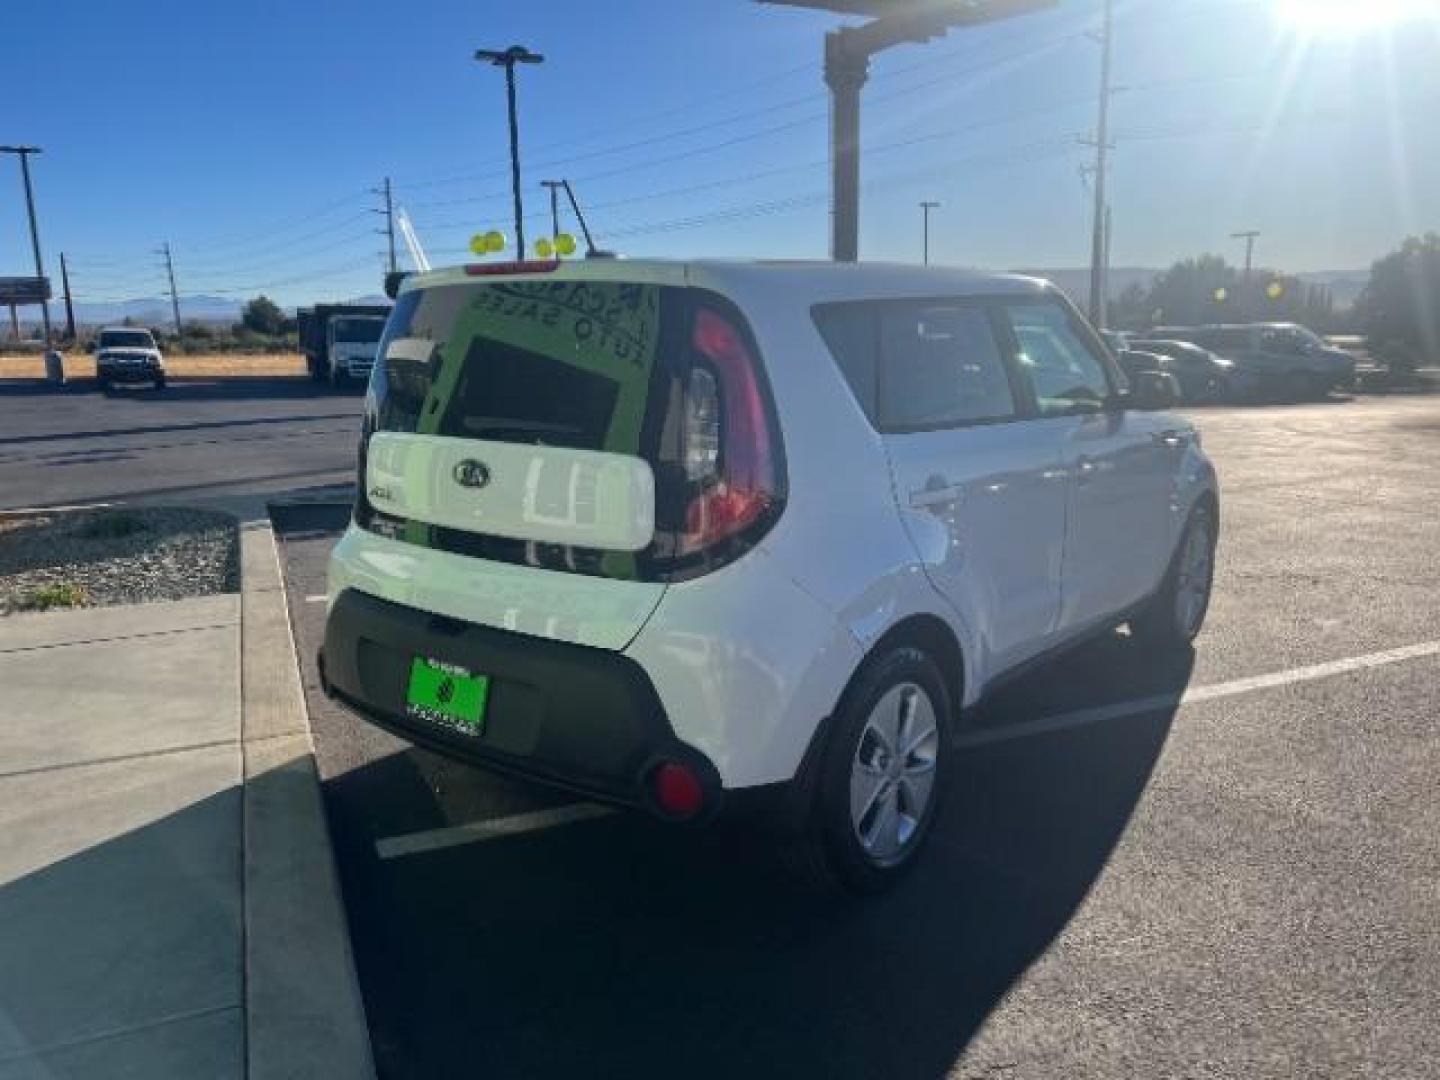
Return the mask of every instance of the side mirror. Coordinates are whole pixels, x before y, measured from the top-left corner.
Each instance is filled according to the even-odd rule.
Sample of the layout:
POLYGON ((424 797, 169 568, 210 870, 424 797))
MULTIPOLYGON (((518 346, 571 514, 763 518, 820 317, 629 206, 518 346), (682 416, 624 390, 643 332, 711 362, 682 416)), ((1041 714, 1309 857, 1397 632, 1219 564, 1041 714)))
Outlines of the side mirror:
POLYGON ((1179 386, 1173 375, 1164 372, 1152 371, 1138 371, 1131 376, 1130 402, 1132 407, 1140 410, 1155 411, 1171 408, 1180 400, 1179 386))

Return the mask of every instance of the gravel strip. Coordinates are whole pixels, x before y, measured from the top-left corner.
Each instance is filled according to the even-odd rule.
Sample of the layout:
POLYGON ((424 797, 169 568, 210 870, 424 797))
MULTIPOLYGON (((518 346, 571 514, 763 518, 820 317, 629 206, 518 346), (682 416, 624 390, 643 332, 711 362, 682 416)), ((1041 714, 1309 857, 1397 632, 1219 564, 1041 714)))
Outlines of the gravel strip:
POLYGON ((238 530, 234 519, 216 512, 181 509, 139 508, 90 511, 47 512, 0 517, 0 615, 33 607, 38 597, 61 598, 54 607, 97 606, 175 599, 239 590, 238 530))

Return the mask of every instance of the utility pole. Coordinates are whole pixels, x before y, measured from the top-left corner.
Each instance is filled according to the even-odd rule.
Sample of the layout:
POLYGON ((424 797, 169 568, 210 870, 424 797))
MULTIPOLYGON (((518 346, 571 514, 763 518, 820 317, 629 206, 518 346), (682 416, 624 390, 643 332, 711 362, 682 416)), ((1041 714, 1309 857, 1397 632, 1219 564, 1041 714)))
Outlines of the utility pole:
POLYGON ((74 316, 73 301, 65 253, 62 251, 59 256, 62 273, 62 280, 65 304, 67 329, 66 334, 67 340, 73 343, 76 339, 76 328, 74 316))
POLYGON ((1093 230, 1090 275, 1089 317, 1096 328, 1105 328, 1106 299, 1104 295, 1105 279, 1107 198, 1106 189, 1109 143, 1109 107, 1112 94, 1111 73, 1113 29, 1113 0, 1104 0, 1102 28, 1099 39, 1102 53, 1101 62, 1099 109, 1095 146, 1093 230))
POLYGON ((382 234, 387 236, 388 246, 388 271, 391 275, 397 272, 393 196, 391 179, 386 177, 381 188, 371 189, 374 194, 384 197, 384 208, 372 211, 386 216, 386 225, 384 229, 378 231, 382 234))
POLYGON ((551 238, 558 237, 560 231, 558 213, 558 202, 559 190, 567 186, 567 182, 563 180, 542 180, 541 185, 549 190, 550 207, 552 222, 551 238))
POLYGON ((919 203, 923 216, 923 264, 929 266, 929 234, 930 214, 931 210, 940 207, 940 202, 926 200, 919 203))
POLYGON ((1231 239, 1241 239, 1245 241, 1246 249, 1241 294, 1241 304, 1242 310, 1250 310, 1253 306, 1251 302, 1251 281, 1253 265, 1253 256, 1255 241, 1261 233, 1257 230, 1248 230, 1231 234, 1231 239))
POLYGON ((525 255, 517 110, 516 105, 515 67, 516 63, 538 64, 543 62, 544 57, 521 45, 514 45, 502 51, 477 49, 474 59, 505 68, 506 79, 513 199, 517 258, 524 261, 525 255))
MULTIPOLYGON (((43 152, 40 147, 24 145, 17 146, 7 145, 0 147, 0 153, 12 153, 18 155, 20 159, 28 214, 36 276, 41 279, 45 279, 32 186, 28 162, 31 155, 43 152)), ((50 348, 52 333, 47 296, 41 303, 41 309, 45 349, 50 348)))
POLYGON ((1253 255, 1255 239, 1262 234, 1257 230, 1237 232, 1231 235, 1231 239, 1244 239, 1246 244, 1246 252, 1244 266, 1244 280, 1248 285, 1253 267, 1253 255))
POLYGON ((183 335, 180 311, 173 267, 173 260, 170 245, 167 240, 157 252, 164 256, 169 286, 177 341, 183 341, 183 335))

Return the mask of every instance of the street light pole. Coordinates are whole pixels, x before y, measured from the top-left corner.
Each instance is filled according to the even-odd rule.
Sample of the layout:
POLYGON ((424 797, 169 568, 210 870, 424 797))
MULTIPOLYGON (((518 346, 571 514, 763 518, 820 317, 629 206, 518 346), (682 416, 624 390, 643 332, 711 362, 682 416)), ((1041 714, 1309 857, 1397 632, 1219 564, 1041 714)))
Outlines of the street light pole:
POLYGON ((517 63, 539 64, 545 59, 542 55, 532 52, 524 46, 514 45, 502 51, 477 49, 474 59, 505 68, 506 79, 513 200, 517 258, 523 260, 525 256, 525 248, 523 226, 523 210, 516 99, 515 67, 517 63))
MULTIPOLYGON (((28 214, 36 276, 44 280, 45 276, 30 174, 28 163, 29 156, 43 152, 41 148, 34 146, 0 146, 0 153, 12 153, 18 155, 20 159, 28 214)), ((52 339, 52 332, 48 307, 48 299, 42 300, 41 307, 45 347, 49 349, 52 339)))
POLYGON ((941 205, 938 201, 927 201, 920 201, 923 217, 923 264, 929 266, 929 234, 930 212, 941 205))

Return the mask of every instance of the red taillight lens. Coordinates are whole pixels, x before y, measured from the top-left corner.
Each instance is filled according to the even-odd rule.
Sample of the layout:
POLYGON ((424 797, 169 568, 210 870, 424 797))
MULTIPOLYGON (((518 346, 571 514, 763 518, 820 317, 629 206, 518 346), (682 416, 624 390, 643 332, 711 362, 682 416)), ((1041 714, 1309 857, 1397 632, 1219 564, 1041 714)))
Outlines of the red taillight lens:
POLYGON ((704 791, 699 779, 689 767, 676 762, 664 762, 651 773, 650 787, 657 804, 664 813, 677 818, 689 818, 695 816, 704 805, 704 791))
POLYGON ((686 458, 688 478, 702 485, 686 506, 684 533, 679 542, 680 554, 691 554, 741 531, 755 522, 777 501, 777 472, 766 408, 753 353, 737 328, 722 315, 706 307, 697 311, 692 337, 693 348, 713 368, 713 377, 690 379, 687 407, 686 458), (710 475, 696 476, 702 463, 710 475), (718 452, 714 447, 718 427, 718 452))

